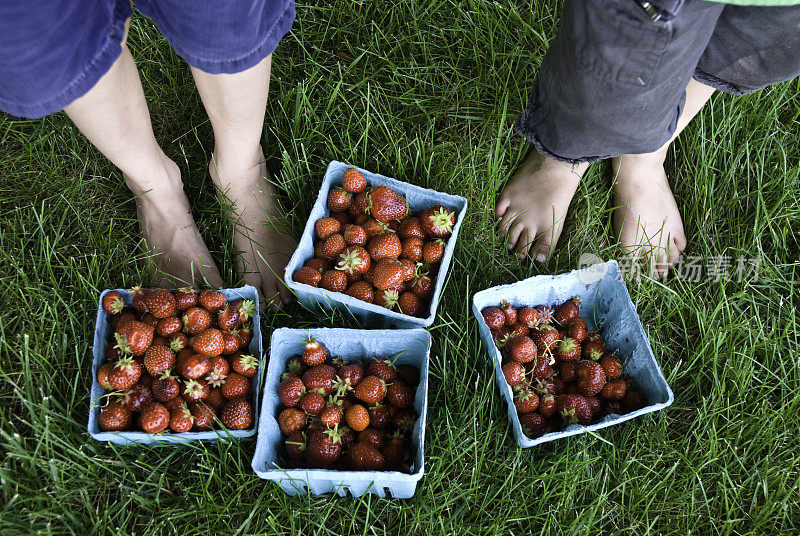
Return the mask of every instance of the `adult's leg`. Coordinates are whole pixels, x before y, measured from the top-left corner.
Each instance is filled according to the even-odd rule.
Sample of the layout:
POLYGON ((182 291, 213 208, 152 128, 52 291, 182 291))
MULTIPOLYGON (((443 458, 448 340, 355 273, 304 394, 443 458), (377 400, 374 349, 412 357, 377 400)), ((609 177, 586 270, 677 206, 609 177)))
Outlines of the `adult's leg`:
POLYGON ((135 195, 140 228, 143 235, 146 257, 156 268, 154 284, 183 286, 189 284, 200 283, 216 287, 222 286, 221 277, 191 215, 189 204, 184 192, 179 167, 164 154, 154 137, 149 114, 137 70, 129 50, 123 43, 122 54, 91 90, 67 106, 65 112, 90 141, 114 164, 122 171, 126 184, 135 195))
POLYGON ((210 74, 193 67, 192 72, 214 131, 215 145, 208 171, 220 193, 230 201, 235 245, 239 253, 239 270, 245 282, 258 288, 272 305, 277 305, 280 299, 287 304, 292 294, 282 283, 283 271, 297 244, 283 225, 284 219, 276 197, 276 192, 266 167, 260 143, 262 134, 269 86, 271 54, 251 68, 234 74, 210 74))

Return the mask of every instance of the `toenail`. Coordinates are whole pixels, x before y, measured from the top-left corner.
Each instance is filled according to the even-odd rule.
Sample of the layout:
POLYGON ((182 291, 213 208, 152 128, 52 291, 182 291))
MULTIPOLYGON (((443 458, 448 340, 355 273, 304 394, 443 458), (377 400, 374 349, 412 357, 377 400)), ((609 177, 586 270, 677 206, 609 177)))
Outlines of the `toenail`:
POLYGON ((541 263, 546 261, 547 256, 543 253, 538 253, 540 254, 537 254, 535 259, 536 261, 541 263))

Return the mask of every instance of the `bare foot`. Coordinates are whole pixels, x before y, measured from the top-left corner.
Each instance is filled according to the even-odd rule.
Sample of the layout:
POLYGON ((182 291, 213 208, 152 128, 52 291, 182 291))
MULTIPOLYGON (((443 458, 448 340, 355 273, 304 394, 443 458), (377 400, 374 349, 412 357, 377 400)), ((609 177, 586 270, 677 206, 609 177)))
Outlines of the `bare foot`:
POLYGON ((138 195, 135 199, 140 230, 143 238, 144 261, 153 285, 168 288, 176 288, 184 286, 209 286, 217 288, 222 287, 222 280, 217 267, 199 232, 191 213, 189 204, 183 189, 178 166, 171 161, 166 164, 168 179, 155 183, 151 188, 143 190, 141 184, 136 184, 128 177, 124 178, 133 192, 138 195))
POLYGON ((495 215, 500 219, 499 226, 507 235, 507 247, 521 256, 527 255, 539 262, 545 261, 551 254, 560 236, 569 205, 583 174, 590 164, 571 165, 544 156, 532 149, 525 161, 512 179, 508 182, 497 201, 495 215))
POLYGON ((666 150, 642 155, 625 155, 611 160, 615 177, 613 226, 615 234, 622 248, 631 259, 646 261, 655 277, 665 277, 671 266, 675 264, 687 244, 681 217, 663 166, 666 150))
POLYGON ((238 270, 244 282, 257 288, 264 304, 276 308, 282 302, 286 305, 291 299, 292 293, 283 283, 284 270, 298 244, 285 227, 284 216, 277 201, 275 189, 270 182, 271 178, 265 164, 263 155, 259 155, 257 164, 243 171, 228 170, 223 162, 218 162, 215 157, 209 165, 209 171, 213 180, 230 204, 232 221, 234 225, 234 244, 238 252, 238 270), (220 177, 225 178, 221 183, 220 177))

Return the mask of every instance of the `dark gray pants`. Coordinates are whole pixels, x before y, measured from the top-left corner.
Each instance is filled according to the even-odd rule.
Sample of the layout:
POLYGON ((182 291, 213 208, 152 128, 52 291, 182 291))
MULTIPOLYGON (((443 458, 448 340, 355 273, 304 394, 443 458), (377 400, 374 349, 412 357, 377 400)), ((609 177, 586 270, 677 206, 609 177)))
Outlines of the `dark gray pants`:
POLYGON ((742 7, 698 0, 685 0, 669 20, 652 21, 636 0, 566 0, 558 34, 544 58, 526 109, 515 123, 516 129, 546 155, 569 163, 589 162, 621 155, 652 152, 666 143, 674 132, 685 102, 685 88, 692 77, 705 84, 728 93, 744 94, 800 75, 800 6, 782 7, 742 7))

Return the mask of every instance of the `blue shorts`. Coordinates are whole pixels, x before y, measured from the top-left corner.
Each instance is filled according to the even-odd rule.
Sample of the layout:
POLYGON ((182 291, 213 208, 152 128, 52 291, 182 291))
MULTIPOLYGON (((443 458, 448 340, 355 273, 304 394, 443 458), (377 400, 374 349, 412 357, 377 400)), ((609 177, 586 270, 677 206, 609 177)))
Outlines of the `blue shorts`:
MULTIPOLYGON (((90 90, 121 54, 125 23, 132 13, 130 0, 40 0, 34 3, 11 1, 0 1, 0 109, 15 116, 38 118, 60 110, 90 90)), ((273 52, 280 40, 290 29, 295 16, 294 0, 136 0, 136 7, 145 15, 153 19, 173 48, 189 65, 212 74, 241 72, 255 65, 273 52)))

